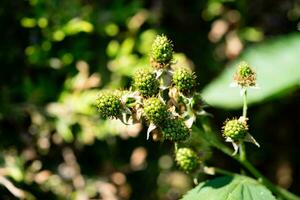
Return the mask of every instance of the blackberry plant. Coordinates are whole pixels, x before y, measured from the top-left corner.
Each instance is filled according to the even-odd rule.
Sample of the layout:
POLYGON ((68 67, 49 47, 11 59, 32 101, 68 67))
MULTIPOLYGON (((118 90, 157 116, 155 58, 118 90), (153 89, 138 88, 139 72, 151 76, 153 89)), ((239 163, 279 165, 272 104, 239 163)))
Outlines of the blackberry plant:
POLYGON ((145 97, 153 96, 157 94, 159 90, 159 83, 155 76, 155 74, 148 70, 143 69, 139 69, 135 74, 133 78, 134 80, 134 88, 142 94, 140 95, 147 96, 145 97))
POLYGON ((253 69, 249 66, 249 64, 245 62, 241 62, 239 65, 237 70, 235 74, 234 75, 234 80, 236 83, 238 85, 242 87, 256 86, 256 74, 253 69))
POLYGON ((187 139, 190 135, 190 131, 188 127, 185 124, 183 120, 179 118, 174 118, 176 119, 170 119, 166 120, 163 126, 162 131, 163 138, 168 140, 177 141, 182 141, 187 139))
POLYGON ((152 45, 152 49, 150 55, 150 60, 152 67, 159 69, 161 68, 168 67, 169 67, 173 58, 173 45, 171 41, 164 35, 158 35, 152 45))
POLYGON ((188 148, 178 148, 176 152, 176 157, 175 157, 177 164, 181 169, 187 173, 191 173, 192 172, 198 168, 200 163, 199 157, 197 155, 192 149, 188 148))
POLYGON ((153 97, 152 98, 146 99, 144 101, 144 114, 146 118, 149 122, 153 122, 153 123, 158 125, 162 123, 167 117, 168 116, 167 107, 159 98, 153 97))
POLYGON ((107 117, 112 118, 116 118, 121 114, 122 104, 120 98, 120 97, 117 93, 119 92, 111 91, 104 91, 98 94, 97 103, 98 110, 101 116, 105 118, 107 117))
POLYGON ((186 92, 190 91, 196 86, 196 82, 195 75, 189 70, 185 68, 180 68, 176 69, 173 75, 172 79, 175 86, 178 90, 182 92, 186 92))
POLYGON ((244 138, 246 136, 248 128, 246 123, 244 123, 236 119, 231 119, 233 120, 227 120, 223 128, 223 136, 226 138, 230 138, 234 141, 237 141, 244 138))
MULTIPOLYGON (((209 114, 204 111, 205 105, 197 88, 196 76, 190 69, 185 66, 173 68, 174 61, 173 58, 173 43, 164 35, 159 35, 153 42, 150 54, 150 63, 152 70, 141 69, 136 72, 133 78, 133 86, 130 90, 120 91, 104 91, 100 93, 97 99, 97 105, 100 115, 106 118, 119 118, 124 124, 143 123, 148 126, 147 135, 148 140, 151 135, 154 140, 169 141, 174 142, 174 148, 175 160, 180 169, 194 177, 196 184, 199 173, 213 175, 217 173, 223 174, 238 179, 237 181, 243 180, 252 184, 244 187, 249 187, 255 185, 259 185, 264 188, 259 193, 257 188, 250 191, 250 196, 255 196, 255 200, 261 200, 275 199, 265 186, 281 199, 300 200, 298 197, 284 189, 276 186, 263 176, 248 160, 246 156, 245 142, 250 142, 259 147, 259 145, 251 134, 248 126, 247 107, 247 90, 252 87, 256 87, 256 74, 250 65, 245 62, 239 64, 236 71, 233 76, 234 86, 238 86, 243 100, 243 111, 241 116, 225 121, 222 133, 226 142, 230 142, 233 146, 233 150, 220 141, 209 124, 209 114), (242 168, 247 170, 256 180, 251 179, 226 170, 210 166, 205 161, 204 151, 200 147, 195 145, 191 138, 196 138, 223 152, 240 163, 242 168)), ((182 199, 190 199, 189 196, 193 196, 193 199, 202 199, 207 197, 197 196, 199 193, 198 188, 196 194, 191 191, 192 194, 182 199)), ((222 183, 225 186, 219 186, 222 194, 228 192, 228 188, 222 183)), ((240 196, 232 199, 243 199, 241 196, 246 194, 240 192, 240 196)), ((202 187, 205 183, 201 183, 199 189, 201 194, 202 187)))

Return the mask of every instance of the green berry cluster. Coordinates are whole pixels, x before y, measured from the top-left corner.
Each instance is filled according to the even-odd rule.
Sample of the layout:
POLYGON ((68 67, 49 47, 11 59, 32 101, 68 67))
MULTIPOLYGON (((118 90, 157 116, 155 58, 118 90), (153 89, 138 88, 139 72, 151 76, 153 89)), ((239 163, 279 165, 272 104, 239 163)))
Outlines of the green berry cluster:
POLYGON ((154 68, 164 68, 165 66, 169 66, 170 63, 173 57, 173 46, 170 40, 164 35, 160 35, 159 37, 158 35, 152 45, 151 52, 151 63, 154 68))
POLYGON ((188 127, 187 127, 182 119, 176 118, 174 119, 170 119, 166 120, 164 124, 163 123, 162 134, 164 139, 175 141, 181 141, 185 140, 189 137, 190 133, 190 131, 188 127))
POLYGON ((246 136, 248 129, 247 125, 243 122, 242 122, 237 119, 233 119, 231 120, 227 120, 223 128, 223 136, 226 138, 231 138, 233 141, 237 141, 244 138, 246 136))
POLYGON ((159 90, 159 81, 156 79, 155 74, 148 70, 142 69, 140 69, 135 73, 133 78, 134 80, 134 87, 144 96, 148 97, 153 96, 157 94, 159 90))
POLYGON ((120 96, 116 93, 118 92, 107 91, 103 91, 99 93, 96 102, 97 107, 99 112, 102 117, 107 118, 107 117, 112 118, 118 117, 121 113, 122 108, 122 104, 120 98, 120 96))
POLYGON ((167 106, 159 99, 155 97, 151 97, 151 98, 144 100, 144 114, 147 119, 151 122, 157 125, 162 123, 168 116, 167 106))
MULTIPOLYGON (((156 37, 151 49, 150 60, 152 67, 152 71, 143 69, 138 70, 134 75, 133 80, 133 90, 109 92, 107 91, 100 93, 97 100, 97 106, 100 113, 103 117, 118 118, 125 124, 140 123, 145 119, 149 125, 147 132, 147 139, 151 133, 154 140, 158 140, 163 139, 175 142, 175 159, 178 166, 187 173, 191 173, 199 167, 201 162, 196 152, 189 148, 177 148, 183 140, 186 144, 193 141, 185 141, 191 135, 190 128, 199 115, 207 115, 203 108, 203 102, 200 94, 196 92, 196 77, 194 73, 187 68, 174 68, 172 60, 173 58, 173 46, 170 40, 164 34, 156 37)), ((247 139, 258 145, 248 132, 246 113, 244 108, 243 116, 238 119, 227 120, 224 125, 223 130, 223 134, 227 142, 232 142, 236 151, 237 149, 237 143, 247 139)), ((250 66, 246 63, 242 61, 234 75, 234 80, 242 89, 246 98, 246 87, 256 85, 256 74, 250 66)))
POLYGON ((184 92, 192 90, 195 87, 196 83, 195 75, 190 71, 187 69, 183 68, 180 68, 176 69, 173 75, 172 79, 175 86, 179 91, 184 92))
POLYGON ((177 164, 181 169, 187 173, 193 172, 195 170, 199 167, 199 159, 197 155, 192 149, 188 148, 178 148, 176 152, 176 156, 175 161, 176 159, 177 164))
POLYGON ((256 84, 256 75, 255 71, 251 68, 249 64, 245 62, 241 62, 238 66, 237 70, 234 75, 234 81, 239 85, 243 87, 255 86, 256 84))
POLYGON ((151 70, 143 69, 137 70, 133 77, 133 87, 129 90, 110 92, 101 92, 98 97, 97 102, 97 106, 100 113, 103 117, 118 118, 125 124, 136 123, 140 123, 146 120, 149 125, 147 132, 147 139, 151 134, 154 140, 169 140, 175 142, 176 148, 176 162, 183 171, 190 173, 200 166, 200 161, 196 153, 190 148, 181 148, 177 149, 177 147, 182 141, 185 142, 191 134, 190 126, 186 125, 186 121, 190 125, 195 121, 196 117, 202 109, 202 103, 201 98, 194 89, 196 85, 196 76, 187 68, 176 68, 174 71, 173 62, 173 46, 171 41, 164 35, 158 35, 152 45, 150 55, 151 70))

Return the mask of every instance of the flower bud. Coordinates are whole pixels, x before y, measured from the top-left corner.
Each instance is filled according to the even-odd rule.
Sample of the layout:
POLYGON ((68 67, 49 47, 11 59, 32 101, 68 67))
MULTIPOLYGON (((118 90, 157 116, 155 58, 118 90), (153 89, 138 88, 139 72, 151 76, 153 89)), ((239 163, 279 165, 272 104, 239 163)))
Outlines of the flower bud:
POLYGON ((199 167, 199 159, 197 155, 192 149, 188 148, 178 148, 176 152, 176 156, 175 161, 176 159, 177 164, 181 169, 187 173, 193 172, 195 170, 199 167))
POLYGON ((155 76, 155 74, 150 72, 150 71, 143 69, 139 69, 134 75, 134 87, 144 96, 148 97, 153 96, 157 94, 159 90, 159 83, 155 76))

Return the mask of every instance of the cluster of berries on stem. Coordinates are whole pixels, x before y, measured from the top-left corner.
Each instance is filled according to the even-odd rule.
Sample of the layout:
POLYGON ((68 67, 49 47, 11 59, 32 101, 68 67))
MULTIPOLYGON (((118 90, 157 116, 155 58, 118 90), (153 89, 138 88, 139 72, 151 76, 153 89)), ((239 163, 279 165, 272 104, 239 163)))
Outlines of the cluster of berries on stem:
MULTIPOLYGON (((186 142, 191 134, 191 127, 199 115, 205 114, 203 107, 203 102, 200 95, 196 90, 197 85, 196 76, 188 67, 184 66, 173 68, 175 62, 173 56, 173 43, 164 35, 158 35, 153 43, 150 54, 150 69, 138 69, 134 75, 132 87, 128 90, 121 90, 113 91, 105 90, 100 93, 97 99, 97 105, 100 115, 105 118, 119 118, 124 124, 143 123, 148 126, 147 135, 147 139, 152 135, 153 140, 172 141, 175 145, 175 159, 178 166, 187 173, 191 173, 199 169, 200 163, 200 159, 197 153, 191 148, 187 147, 186 142)), ((223 134, 227 142, 231 142, 237 152, 238 145, 244 141, 251 141, 257 144, 253 137, 248 132, 246 112, 244 112, 242 117, 225 121, 223 129, 223 134)), ((236 84, 241 87, 244 92, 243 95, 246 95, 247 87, 255 86, 256 74, 247 63, 242 62, 239 66, 233 78, 236 84)), ((247 111, 245 106, 244 111, 247 111)))
POLYGON ((240 150, 240 154, 244 156, 245 155, 243 142, 251 142, 259 147, 259 145, 256 141, 248 131, 249 130, 247 122, 248 121, 247 114, 247 92, 248 88, 257 86, 256 81, 256 73, 249 64, 243 61, 237 67, 237 69, 233 76, 234 82, 230 85, 240 87, 240 93, 243 98, 243 111, 242 115, 237 119, 235 118, 230 120, 226 120, 223 127, 223 135, 226 139, 227 142, 231 142, 234 148, 234 155, 240 150))
POLYGON ((152 45, 150 55, 150 69, 138 69, 132 78, 133 82, 132 86, 129 90, 116 92, 117 91, 106 91, 100 92, 97 101, 98 110, 101 116, 105 118, 117 118, 126 124, 137 123, 143 123, 148 126, 147 139, 151 135, 157 139, 172 141, 177 145, 182 147, 175 149, 175 159, 180 168, 187 173, 194 171, 199 167, 199 159, 197 153, 183 144, 191 136, 191 127, 199 113, 203 113, 202 101, 198 93, 195 92, 196 84, 196 76, 188 67, 184 66, 173 68, 175 63, 173 55, 174 51, 172 42, 164 35, 158 35, 152 45))

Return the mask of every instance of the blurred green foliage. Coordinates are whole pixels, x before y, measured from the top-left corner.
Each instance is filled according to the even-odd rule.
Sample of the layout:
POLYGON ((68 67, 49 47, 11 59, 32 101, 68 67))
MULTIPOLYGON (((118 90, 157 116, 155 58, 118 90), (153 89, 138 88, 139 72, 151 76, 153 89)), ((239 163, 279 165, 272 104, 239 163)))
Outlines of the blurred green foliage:
MULTIPOLYGON (((161 144, 146 140, 146 135, 142 125, 126 126, 116 120, 106 121, 99 118, 94 104, 98 91, 103 88, 127 88, 133 80, 129 78, 137 68, 148 67, 149 59, 148 53, 152 42, 157 33, 167 33, 176 43, 176 52, 183 52, 175 55, 176 64, 193 67, 197 73, 200 90, 222 71, 226 63, 238 57, 244 48, 278 34, 282 34, 283 41, 294 39, 286 38, 285 34, 299 29, 300 11, 300 2, 293 0, 283 1, 238 1, 218 0, 181 2, 153 0, 149 1, 131 0, 94 1, 74 0, 63 1, 55 0, 37 0, 17 1, 3 0, 0 4, 1 41, 0 50, 1 69, 0 78, 0 199, 119 199, 177 199, 193 186, 191 178, 178 170, 174 164, 171 145, 167 143, 161 144)), ((299 150, 292 149, 299 117, 290 116, 283 120, 281 113, 297 112, 295 105, 298 105, 299 91, 295 90, 286 97, 277 98, 272 102, 255 107, 250 112, 256 113, 254 123, 250 125, 257 130, 258 139, 268 141, 263 148, 263 152, 252 151, 252 158, 274 181, 287 187, 291 186, 295 192, 299 191, 300 181, 292 178, 299 176, 299 172, 294 171, 300 162, 298 156, 299 150), (270 153, 277 153, 278 160, 268 160, 270 153), (274 145, 283 150, 274 152, 274 145), (282 180, 280 172, 284 174, 287 179, 282 180), (267 128, 265 124, 277 124, 267 128), (275 106, 278 112, 273 113, 275 106), (291 148, 280 148, 287 145, 291 148)), ((266 61, 270 68, 286 66, 286 78, 291 72, 288 63, 297 66, 296 60, 289 60, 297 56, 297 48, 288 56, 289 46, 298 45, 299 41, 295 40, 292 44, 280 44, 289 62, 280 59, 281 52, 276 53, 276 59, 257 60, 252 57, 251 49, 247 50, 242 58, 262 68, 266 61)), ((212 158, 210 149, 193 134, 190 142, 197 148, 201 147, 203 157, 212 159, 208 162, 235 168, 235 164, 225 161, 218 153, 212 158)), ((219 127, 225 116, 237 111, 211 110, 215 117, 215 127, 219 127)), ((257 59, 266 54, 262 46, 257 59)), ((213 86, 213 89, 225 91, 223 82, 221 87, 213 86)), ((227 103, 228 107, 236 107, 239 103, 227 103)), ((259 86, 264 88, 265 81, 259 86)), ((279 84, 283 88, 288 85, 279 84)), ((261 103, 261 97, 256 102, 261 103)), ((211 100, 211 104, 218 104, 211 100)), ((201 174, 199 180, 204 178, 201 174)))

